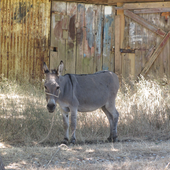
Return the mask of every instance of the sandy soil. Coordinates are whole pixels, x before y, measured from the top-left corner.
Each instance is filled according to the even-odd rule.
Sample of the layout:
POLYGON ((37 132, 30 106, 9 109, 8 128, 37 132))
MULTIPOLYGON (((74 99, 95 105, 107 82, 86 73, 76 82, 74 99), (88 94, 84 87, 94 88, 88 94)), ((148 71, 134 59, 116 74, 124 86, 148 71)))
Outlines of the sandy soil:
POLYGON ((105 169, 112 170, 124 169, 135 170, 140 169, 151 170, 166 170, 170 169, 170 140, 168 141, 158 141, 154 142, 148 141, 131 141, 112 143, 81 145, 68 146, 64 145, 48 146, 41 146, 39 145, 31 147, 26 146, 22 147, 16 147, 0 143, 0 150, 5 168, 9 170, 42 170, 46 169, 50 170, 59 169, 71 169, 80 170, 78 169, 87 170, 107 170, 105 169))

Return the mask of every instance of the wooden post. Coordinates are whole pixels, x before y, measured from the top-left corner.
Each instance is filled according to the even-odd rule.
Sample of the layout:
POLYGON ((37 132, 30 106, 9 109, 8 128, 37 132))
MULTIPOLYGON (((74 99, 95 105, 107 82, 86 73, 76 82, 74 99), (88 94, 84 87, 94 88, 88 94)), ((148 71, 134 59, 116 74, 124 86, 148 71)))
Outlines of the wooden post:
MULTIPOLYGON (((120 48, 123 48, 123 44, 124 34, 125 23, 124 10, 122 9, 118 9, 117 11, 117 15, 121 16, 120 17, 120 29, 119 27, 120 31, 120 48)), ((117 7, 119 7, 123 6, 123 3, 117 3, 117 7)))
MULTIPOLYGON (((120 48, 123 48, 124 31, 125 24, 124 11, 123 9, 118 9, 117 12, 117 16, 115 18, 115 73, 117 74, 119 78, 119 82, 121 82, 122 76, 122 57, 120 52, 120 48)), ((123 6, 123 3, 117 3, 118 8, 119 7, 123 6)))
POLYGON ((121 65, 121 59, 120 46, 121 42, 120 37, 120 31, 121 33, 120 28, 121 24, 120 23, 120 16, 118 15, 116 16, 115 17, 115 72, 118 76, 119 77, 119 81, 121 81, 121 72, 122 74, 121 65))

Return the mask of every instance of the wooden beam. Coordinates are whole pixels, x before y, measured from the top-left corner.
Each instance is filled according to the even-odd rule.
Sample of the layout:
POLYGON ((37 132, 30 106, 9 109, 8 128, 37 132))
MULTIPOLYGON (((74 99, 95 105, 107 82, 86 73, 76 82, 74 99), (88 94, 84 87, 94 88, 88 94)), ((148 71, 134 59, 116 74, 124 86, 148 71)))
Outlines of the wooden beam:
MULTIPOLYGON (((94 4, 109 5, 116 5, 118 3, 135 3, 139 2, 140 4, 141 0, 64 0, 66 2, 74 2, 79 3, 94 4)), ((142 0, 142 2, 158 2, 163 1, 165 0, 142 0)), ((63 3, 63 0, 57 0, 58 1, 62 1, 63 3)))
POLYGON ((168 40, 169 40, 170 36, 170 30, 165 37, 164 37, 162 41, 153 54, 150 58, 148 62, 146 64, 144 68, 141 73, 141 75, 145 76, 145 75, 149 70, 152 65, 158 56, 161 52, 168 40))
POLYGON ((149 8, 147 7, 152 8, 170 8, 170 2, 157 2, 151 3, 153 2, 149 2, 147 3, 125 3, 122 8, 125 9, 136 9, 149 8))
POLYGON ((119 3, 117 2, 124 3, 133 3, 140 2, 138 3, 143 2, 157 2, 155 1, 159 2, 164 0, 141 0, 143 1, 139 0, 108 0, 108 4, 111 5, 114 3, 119 3))
POLYGON ((164 37, 166 34, 166 32, 165 32, 161 29, 152 24, 139 16, 128 10, 124 10, 124 14, 132 19, 145 27, 150 30, 162 37, 164 37))
MULTIPOLYGON (((91 4, 95 4, 108 5, 108 0, 64 0, 66 2, 71 2, 82 3, 91 4)), ((112 4, 115 5, 118 3, 116 2, 114 3, 112 4)), ((63 0, 57 0, 58 1, 62 1, 63 3, 63 0)))
POLYGON ((145 9, 142 9, 134 10, 134 13, 137 14, 144 13, 142 14, 147 13, 155 13, 166 12, 170 12, 170 8, 149 8, 145 9))

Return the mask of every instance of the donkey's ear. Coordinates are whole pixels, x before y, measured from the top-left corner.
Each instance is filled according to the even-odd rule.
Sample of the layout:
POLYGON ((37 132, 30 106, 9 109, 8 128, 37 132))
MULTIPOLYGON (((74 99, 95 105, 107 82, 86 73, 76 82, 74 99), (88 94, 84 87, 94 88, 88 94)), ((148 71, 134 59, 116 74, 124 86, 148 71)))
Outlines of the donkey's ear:
POLYGON ((45 62, 44 63, 43 65, 44 73, 49 73, 49 70, 45 62))
POLYGON ((62 60, 61 60, 59 65, 57 69, 57 74, 59 77, 62 73, 64 66, 64 64, 62 60))

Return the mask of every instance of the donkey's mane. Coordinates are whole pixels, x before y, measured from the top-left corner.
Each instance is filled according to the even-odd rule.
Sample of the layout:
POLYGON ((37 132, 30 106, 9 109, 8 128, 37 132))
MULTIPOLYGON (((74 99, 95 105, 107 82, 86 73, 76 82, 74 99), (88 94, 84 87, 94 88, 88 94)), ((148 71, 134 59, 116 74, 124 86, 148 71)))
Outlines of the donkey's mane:
POLYGON ((57 72, 57 70, 55 69, 51 69, 51 73, 54 74, 58 73, 57 72))
MULTIPOLYGON (((107 72, 107 70, 102 70, 104 71, 99 71, 94 73, 88 74, 72 74, 70 75, 81 76, 86 76, 98 74, 107 72)), ((68 73, 66 74, 63 76, 68 75, 68 73)))

